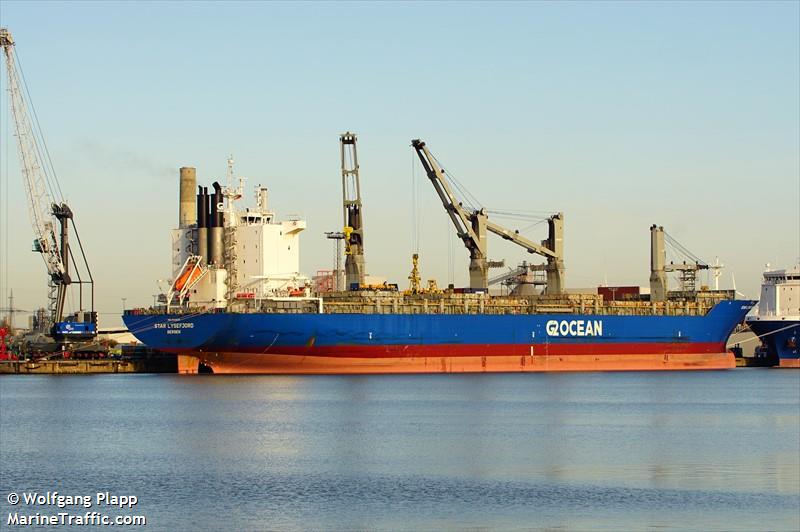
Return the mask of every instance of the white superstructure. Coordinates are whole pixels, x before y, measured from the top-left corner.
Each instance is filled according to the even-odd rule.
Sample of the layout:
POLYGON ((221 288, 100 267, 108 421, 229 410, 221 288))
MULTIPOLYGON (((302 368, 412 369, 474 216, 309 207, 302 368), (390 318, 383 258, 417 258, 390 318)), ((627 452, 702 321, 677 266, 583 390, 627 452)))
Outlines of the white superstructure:
POLYGON ((748 321, 785 320, 800 320, 800 265, 790 269, 776 270, 768 270, 764 272, 760 299, 758 305, 758 310, 756 314, 748 317, 748 321))
MULTIPOLYGON (((265 205, 255 210, 248 209, 238 214, 238 224, 235 229, 236 235, 236 292, 243 294, 253 294, 256 298, 277 295, 286 295, 290 292, 305 286, 306 278, 299 273, 299 235, 306 227, 306 222, 298 219, 275 221, 273 213, 267 210, 265 205)), ((258 187, 257 198, 262 191, 266 198, 266 188, 258 187)))
POLYGON ((294 295, 305 292, 310 280, 300 273, 299 235, 306 227, 306 221, 299 219, 277 220, 274 212, 269 209, 267 187, 259 185, 255 188, 255 206, 245 208, 243 195, 244 179, 240 177, 238 186, 233 186, 232 165, 234 160, 228 159, 228 186, 220 187, 215 182, 214 187, 218 194, 208 194, 208 189, 201 186, 196 201, 198 215, 196 223, 171 230, 172 250, 172 295, 185 294, 181 297, 167 296, 173 305, 187 302, 194 307, 223 308, 235 300, 256 299, 294 295), (202 275, 190 274, 187 268, 198 263, 202 268, 202 275))

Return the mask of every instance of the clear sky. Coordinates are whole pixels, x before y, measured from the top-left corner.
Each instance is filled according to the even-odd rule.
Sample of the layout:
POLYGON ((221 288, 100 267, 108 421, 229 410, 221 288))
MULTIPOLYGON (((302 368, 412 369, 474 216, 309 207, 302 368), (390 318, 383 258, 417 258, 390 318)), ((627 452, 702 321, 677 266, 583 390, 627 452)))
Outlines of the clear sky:
MULTIPOLYGON (((467 256, 409 146, 411 138, 423 138, 440 161, 489 209, 565 213, 567 284, 572 287, 649 284, 649 225, 657 223, 704 260, 725 263, 721 287, 730 287, 733 273, 739 290, 756 297, 765 262, 788 267, 800 258, 800 6, 798 2, 445 3, 20 2, 1 0, 0 24, 10 29, 61 185, 73 208, 96 277, 101 325, 117 325, 123 297, 129 306, 147 305, 170 267, 169 229, 177 224, 178 167, 194 165, 203 184, 224 177, 227 156, 232 152, 249 190, 259 182, 270 187, 272 207, 282 216, 300 213, 309 223, 301 241, 301 264, 305 274, 332 267, 333 249, 323 232, 342 228, 338 134, 346 130, 358 133, 368 271, 406 286, 414 231, 419 229, 422 278, 467 285, 467 256), (412 220, 413 174, 417 174, 417 220, 412 220)), ((6 307, 9 288, 14 290, 15 306, 28 310, 46 304, 46 276, 41 257, 29 251, 32 238, 6 96, 0 109, 1 244, 0 307, 6 307)), ((492 236, 489 257, 515 264, 531 255, 492 236)), ((539 241, 547 230, 540 224, 524 234, 539 241)))

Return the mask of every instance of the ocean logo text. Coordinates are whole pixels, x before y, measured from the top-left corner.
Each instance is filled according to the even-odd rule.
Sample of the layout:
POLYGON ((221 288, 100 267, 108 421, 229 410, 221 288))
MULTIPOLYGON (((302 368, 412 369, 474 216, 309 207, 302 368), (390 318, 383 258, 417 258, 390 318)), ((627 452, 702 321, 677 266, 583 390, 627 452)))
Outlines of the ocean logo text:
POLYGON ((590 336, 603 336, 603 324, 601 320, 549 320, 546 324, 546 331, 549 336, 577 336, 581 337, 590 336))

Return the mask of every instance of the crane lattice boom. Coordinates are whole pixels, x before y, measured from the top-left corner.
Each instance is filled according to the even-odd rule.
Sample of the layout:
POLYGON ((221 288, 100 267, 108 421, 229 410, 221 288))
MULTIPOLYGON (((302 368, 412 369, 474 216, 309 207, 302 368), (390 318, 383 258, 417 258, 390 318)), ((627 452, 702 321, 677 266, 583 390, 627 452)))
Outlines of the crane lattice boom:
POLYGON ((41 250, 49 272, 54 281, 63 277, 66 270, 59 249, 59 242, 56 235, 55 218, 52 211, 54 203, 48 193, 46 185, 46 168, 43 163, 42 151, 37 143, 24 99, 19 76, 15 63, 13 50, 14 42, 8 29, 0 29, 0 45, 5 53, 8 79, 8 84, 21 164, 28 201, 29 214, 36 236, 35 246, 37 251, 41 250))
MULTIPOLYGON (((42 254, 49 276, 49 304, 50 316, 54 323, 59 322, 63 315, 67 287, 71 282, 69 273, 70 253, 68 241, 69 221, 73 216, 71 209, 62 201, 54 202, 48 190, 48 183, 58 189, 58 183, 55 175, 49 175, 45 157, 47 153, 46 147, 36 134, 29 110, 29 103, 25 100, 24 79, 15 60, 15 42, 10 32, 5 28, 0 28, 0 44, 5 56, 11 109, 13 117, 30 219, 34 232, 33 250, 42 254)), ((93 283, 90 271, 88 283, 93 283)), ((83 283, 78 271, 79 283, 83 283)))

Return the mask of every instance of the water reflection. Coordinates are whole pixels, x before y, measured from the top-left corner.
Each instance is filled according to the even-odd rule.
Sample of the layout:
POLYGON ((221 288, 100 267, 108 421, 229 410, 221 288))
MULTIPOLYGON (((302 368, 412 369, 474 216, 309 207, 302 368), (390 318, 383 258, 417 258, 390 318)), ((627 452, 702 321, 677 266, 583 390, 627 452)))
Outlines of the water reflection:
POLYGON ((800 528, 800 397, 796 373, 737 371, 710 373, 290 377, 178 376, 0 377, 0 490, 40 489, 96 490, 97 486, 137 493, 159 529, 186 528, 176 515, 189 516, 196 529, 244 528, 314 529, 503 528, 526 526, 577 529, 605 529, 662 527, 727 529, 800 528))

